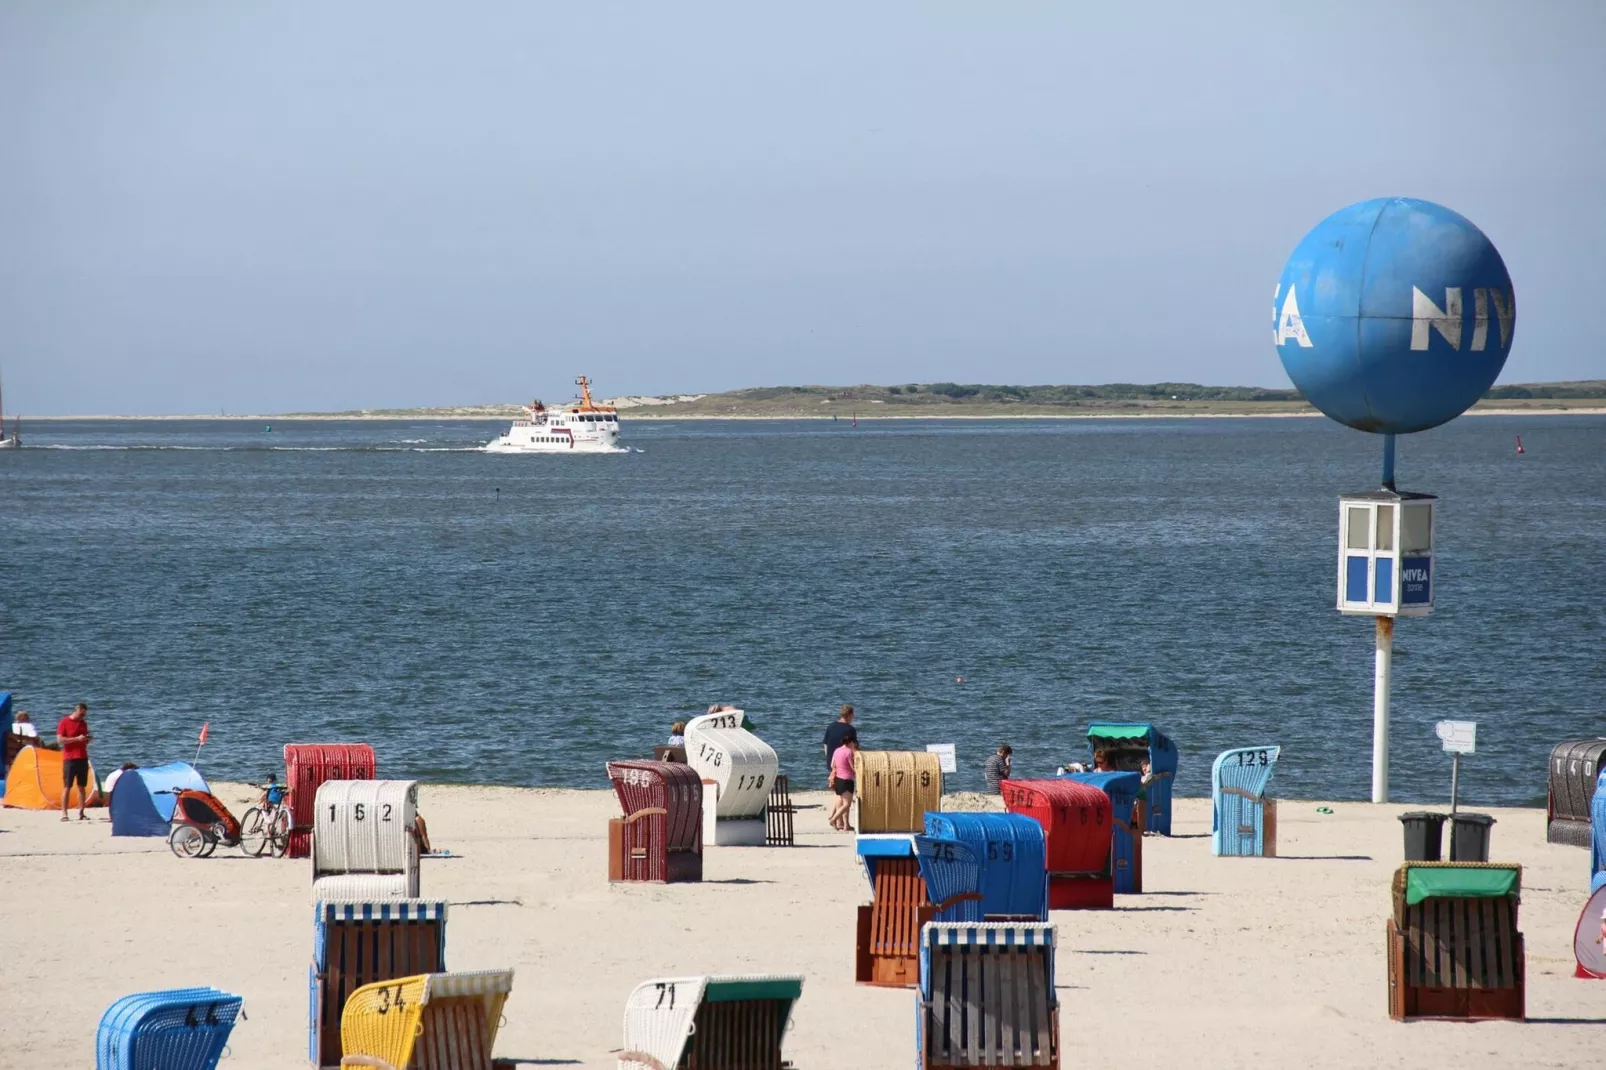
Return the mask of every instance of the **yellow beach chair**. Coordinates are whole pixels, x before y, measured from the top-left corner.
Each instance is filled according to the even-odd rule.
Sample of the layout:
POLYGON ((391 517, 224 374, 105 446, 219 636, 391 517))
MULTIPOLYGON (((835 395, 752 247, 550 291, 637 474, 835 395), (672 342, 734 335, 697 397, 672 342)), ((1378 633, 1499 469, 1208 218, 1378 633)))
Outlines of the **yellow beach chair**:
POLYGON ((506 1000, 511 990, 513 970, 419 975, 366 985, 354 991, 345 1005, 341 1022, 342 1066, 370 1067, 379 1070, 492 1070, 492 1050, 506 1000))

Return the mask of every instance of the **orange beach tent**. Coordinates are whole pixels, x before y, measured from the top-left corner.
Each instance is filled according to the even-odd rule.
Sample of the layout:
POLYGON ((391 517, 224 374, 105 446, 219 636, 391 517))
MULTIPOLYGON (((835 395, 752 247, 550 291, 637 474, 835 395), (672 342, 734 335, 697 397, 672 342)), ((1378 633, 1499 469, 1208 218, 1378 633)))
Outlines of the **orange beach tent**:
MULTIPOLYGON (((3 803, 5 807, 37 810, 58 809, 62 806, 63 782, 63 758, 60 751, 27 746, 17 754, 6 777, 3 803)), ((91 797, 88 804, 93 806, 102 804, 98 789, 98 779, 91 764, 89 776, 91 797)), ((79 803, 79 789, 75 787, 68 805, 75 806, 79 803)))

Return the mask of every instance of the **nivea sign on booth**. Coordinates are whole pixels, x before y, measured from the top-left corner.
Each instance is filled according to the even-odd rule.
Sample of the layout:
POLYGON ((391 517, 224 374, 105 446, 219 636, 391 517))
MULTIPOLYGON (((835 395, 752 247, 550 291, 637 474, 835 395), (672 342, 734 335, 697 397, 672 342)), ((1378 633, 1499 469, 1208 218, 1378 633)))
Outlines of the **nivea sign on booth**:
POLYGON ((1329 216, 1304 237, 1288 260, 1274 292, 1274 343, 1292 383, 1325 415, 1348 427, 1385 436, 1381 488, 1340 496, 1337 607, 1343 613, 1376 617, 1372 801, 1388 801, 1388 702, 1394 617, 1427 615, 1433 609, 1436 496, 1398 491, 1395 481, 1395 436, 1431 429, 1462 414, 1489 390, 1502 370, 1514 340, 1516 304, 1512 282, 1498 251, 1480 229, 1460 214, 1428 201, 1387 197, 1354 204, 1329 216))

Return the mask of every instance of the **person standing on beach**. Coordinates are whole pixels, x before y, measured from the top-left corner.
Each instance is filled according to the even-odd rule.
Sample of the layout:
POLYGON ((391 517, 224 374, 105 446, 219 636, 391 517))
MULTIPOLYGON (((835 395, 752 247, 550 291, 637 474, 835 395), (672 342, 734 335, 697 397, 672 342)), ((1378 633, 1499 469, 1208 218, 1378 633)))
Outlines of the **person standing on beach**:
POLYGON ((836 749, 831 758, 830 788, 836 794, 828 819, 832 828, 838 831, 850 831, 849 814, 855 789, 853 758, 858 749, 857 738, 850 737, 836 749))
POLYGON ((34 738, 38 737, 37 729, 31 722, 30 714, 26 711, 19 711, 9 729, 12 734, 34 738))
POLYGON ((72 787, 76 784, 80 790, 78 817, 80 821, 88 821, 84 808, 90 793, 88 747, 92 739, 87 722, 88 705, 81 702, 58 723, 57 736, 62 748, 63 764, 62 822, 69 821, 69 803, 72 787))
POLYGON ((832 768, 833 757, 836 750, 849 740, 857 742, 857 734, 854 725, 855 713, 852 705, 843 705, 837 720, 829 725, 825 733, 823 746, 829 774, 832 768))
POLYGON ((1000 746, 994 754, 988 757, 984 765, 984 776, 989 794, 1001 794, 1000 780, 1011 778, 1012 750, 1011 745, 1005 744, 1000 746))

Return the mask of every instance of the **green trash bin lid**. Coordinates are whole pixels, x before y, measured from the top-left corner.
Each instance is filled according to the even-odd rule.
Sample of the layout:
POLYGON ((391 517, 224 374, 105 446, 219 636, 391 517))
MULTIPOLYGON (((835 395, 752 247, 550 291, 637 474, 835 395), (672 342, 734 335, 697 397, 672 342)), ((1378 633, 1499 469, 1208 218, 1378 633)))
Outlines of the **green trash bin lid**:
POLYGON ((1500 898, 1515 894, 1519 888, 1519 869, 1502 866, 1413 866, 1407 870, 1406 889, 1406 905, 1416 905, 1431 897, 1484 898, 1500 898))

